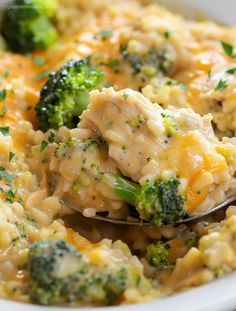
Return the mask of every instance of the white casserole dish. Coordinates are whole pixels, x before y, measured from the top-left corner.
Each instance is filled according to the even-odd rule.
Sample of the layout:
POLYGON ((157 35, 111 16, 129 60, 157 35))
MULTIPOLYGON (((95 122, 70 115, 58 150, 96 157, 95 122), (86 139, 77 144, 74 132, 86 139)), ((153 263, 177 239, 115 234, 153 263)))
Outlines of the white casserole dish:
MULTIPOLYGON (((150 311, 219 311, 232 311, 236 310, 236 273, 229 276, 200 287, 178 294, 174 296, 142 304, 120 306, 116 307, 96 308, 86 308, 85 311, 92 311, 96 310, 103 311, 141 311, 147 309, 150 311)), ((236 1, 234 0, 180 0, 159 0, 158 2, 162 3, 187 16, 193 18, 206 17, 215 21, 229 25, 236 24, 236 1)), ((0 300, 0 310, 16 311, 68 311, 68 308, 52 307, 43 307, 23 304, 5 300, 0 300)), ((0 6, 3 6, 8 1, 4 0, 0 0, 0 6)))

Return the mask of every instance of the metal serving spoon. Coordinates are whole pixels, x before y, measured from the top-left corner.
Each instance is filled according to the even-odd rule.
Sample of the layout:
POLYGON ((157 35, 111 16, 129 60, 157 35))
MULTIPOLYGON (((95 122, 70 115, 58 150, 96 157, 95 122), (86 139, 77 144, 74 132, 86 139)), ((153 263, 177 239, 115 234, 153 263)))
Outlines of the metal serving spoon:
MULTIPOLYGON (((129 217, 126 219, 121 219, 113 218, 99 214, 96 214, 96 215, 92 217, 87 217, 89 218, 96 219, 96 220, 108 222, 117 225, 127 225, 146 226, 151 226, 150 224, 144 221, 140 221, 140 219, 129 217)), ((236 194, 229 196, 225 201, 218 205, 210 209, 205 211, 188 217, 178 222, 177 222, 173 224, 181 224, 196 220, 203 217, 213 213, 214 212, 225 207, 236 200, 236 194)), ((83 214, 83 210, 77 207, 73 204, 66 200, 63 202, 67 205, 66 206, 82 214, 83 214)))

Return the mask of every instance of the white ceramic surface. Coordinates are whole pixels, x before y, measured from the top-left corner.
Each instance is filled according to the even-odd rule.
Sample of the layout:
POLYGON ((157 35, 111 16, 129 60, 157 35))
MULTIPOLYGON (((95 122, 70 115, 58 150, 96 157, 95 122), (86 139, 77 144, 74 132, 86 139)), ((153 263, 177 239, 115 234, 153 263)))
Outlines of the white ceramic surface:
POLYGON ((158 0, 156 1, 169 7, 175 10, 180 12, 188 17, 193 18, 206 18, 211 19, 224 24, 229 25, 236 24, 236 0, 158 0))
MULTIPOLYGON (((203 286, 167 298, 154 301, 148 303, 125 306, 100 308, 86 308, 85 311, 141 311, 145 310, 152 311, 236 311, 236 272, 234 274, 203 286)), ((236 24, 236 0, 157 0, 161 3, 167 5, 191 18, 208 17, 225 24, 236 24)), ((0 311, 68 311, 68 308, 44 307, 22 304, 0 299, 0 311)), ((7 2, 7 0, 0 0, 0 6, 7 2)))

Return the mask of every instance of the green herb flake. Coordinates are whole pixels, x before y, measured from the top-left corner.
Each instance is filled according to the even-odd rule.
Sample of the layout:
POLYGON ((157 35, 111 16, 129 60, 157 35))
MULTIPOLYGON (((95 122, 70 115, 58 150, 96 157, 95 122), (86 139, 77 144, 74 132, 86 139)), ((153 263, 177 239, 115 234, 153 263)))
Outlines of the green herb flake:
POLYGON ((210 80, 212 73, 211 69, 209 69, 208 74, 208 79, 210 80))
POLYGON ((189 88, 188 87, 186 84, 180 83, 174 80, 168 80, 166 83, 166 85, 171 87, 174 86, 178 86, 181 90, 185 91, 189 88))
POLYGON ((215 268, 213 271, 215 277, 218 278, 223 277, 226 273, 225 269, 222 267, 217 267, 219 268, 215 268))
POLYGON ((105 39, 109 39, 112 35, 113 31, 110 29, 102 29, 100 32, 100 33, 102 37, 102 39, 107 40, 105 39))
POLYGON ((22 205, 23 203, 23 199, 21 198, 19 198, 17 202, 22 205))
POLYGON ((184 91, 185 91, 189 88, 188 87, 186 84, 180 83, 178 84, 180 89, 184 91))
POLYGON ((7 78, 9 75, 11 71, 12 70, 7 70, 3 72, 2 76, 3 78, 7 78))
POLYGON ((15 176, 16 175, 12 174, 5 172, 4 177, 5 180, 9 183, 10 183, 14 180, 15 176))
POLYGON ((167 87, 168 86, 172 86, 177 85, 173 82, 175 81, 169 80, 166 82, 167 87))
POLYGON ((11 162, 15 155, 16 154, 10 151, 9 154, 9 162, 11 162))
POLYGON ((44 65, 45 63, 45 59, 44 59, 40 57, 34 57, 33 60, 34 64, 36 64, 38 66, 44 65))
POLYGON ((49 144, 49 142, 45 140, 43 140, 40 145, 40 152, 42 152, 46 149, 49 144))
POLYGON ((4 178, 5 172, 5 168, 2 166, 0 166, 0 179, 2 180, 4 178))
POLYGON ((69 147, 74 147, 77 143, 76 139, 71 137, 66 141, 66 145, 69 147))
POLYGON ((173 34, 169 31, 165 31, 164 34, 163 34, 166 39, 169 39, 172 35, 173 34))
POLYGON ((128 100, 126 99, 130 96, 126 93, 125 93, 122 95, 125 100, 128 100))
POLYGON ((12 203, 14 198, 15 198, 15 195, 17 191, 17 189, 18 188, 14 187, 12 188, 6 192, 6 196, 7 202, 8 200, 11 204, 12 203))
POLYGON ((227 80, 224 80, 220 79, 220 80, 216 86, 215 87, 215 91, 217 91, 225 89, 228 85, 227 84, 227 80))
POLYGON ((0 117, 4 117, 6 115, 7 111, 7 107, 5 106, 3 106, 0 112, 0 117))
POLYGON ((120 64, 119 60, 115 59, 111 59, 108 63, 101 62, 100 65, 103 65, 113 69, 116 73, 119 73, 123 71, 123 69, 120 65, 120 64))
POLYGON ((39 81, 44 78, 47 78, 49 73, 47 72, 49 71, 44 70, 42 71, 36 75, 33 79, 33 81, 39 81))
POLYGON ((4 136, 10 136, 10 133, 8 125, 7 127, 0 127, 0 131, 3 135, 4 136))
POLYGON ((5 168, 6 167, 0 166, 0 180, 4 179, 9 183, 10 183, 14 180, 15 176, 16 175, 7 172, 5 168))
POLYGON ((224 51, 229 57, 235 59, 236 57, 236 55, 232 52, 234 52, 234 49, 232 45, 228 43, 222 41, 221 44, 224 51))
POLYGON ((6 97, 7 94, 6 89, 1 89, 0 92, 0 101, 4 101, 6 97))
POLYGON ((49 135, 48 140, 51 144, 52 143, 55 141, 55 133, 54 133, 51 131, 49 135))
POLYGON ((236 71, 236 67, 234 67, 226 71, 227 74, 229 74, 233 75, 236 71))

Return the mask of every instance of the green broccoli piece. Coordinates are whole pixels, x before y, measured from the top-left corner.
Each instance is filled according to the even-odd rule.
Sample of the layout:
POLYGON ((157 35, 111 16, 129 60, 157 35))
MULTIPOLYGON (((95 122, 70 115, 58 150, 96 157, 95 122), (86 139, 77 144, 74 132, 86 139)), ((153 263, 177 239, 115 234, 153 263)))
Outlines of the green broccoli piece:
POLYGON ((46 240, 42 240, 33 244, 30 249, 28 259, 28 266, 30 277, 30 295, 33 302, 39 304, 46 305, 66 303, 77 298, 77 285, 84 274, 88 273, 90 268, 89 265, 75 248, 64 241, 46 240))
POLYGON ((184 207, 185 197, 178 193, 178 187, 180 183, 179 179, 175 177, 167 180, 159 180, 152 184, 150 183, 145 183, 142 187, 138 184, 113 174, 104 174, 103 181, 110 186, 119 197, 125 202, 135 207, 141 219, 147 221, 154 226, 160 226, 163 224, 172 224, 181 220, 187 215, 184 207))
POLYGON ((164 242, 160 241, 155 244, 150 244, 147 248, 146 255, 146 259, 150 265, 160 268, 169 264, 168 255, 169 251, 169 245, 166 243, 162 243, 164 242))
POLYGON ((103 73, 97 68, 91 66, 89 58, 81 60, 72 60, 61 68, 56 72, 50 74, 49 79, 43 87, 40 94, 40 99, 35 108, 39 127, 44 132, 52 128, 57 129, 63 125, 69 128, 76 127, 79 121, 79 117, 81 114, 87 107, 89 103, 89 92, 99 86, 103 78, 103 73))
POLYGON ((11 50, 22 53, 27 53, 36 50, 44 50, 46 49, 57 40, 58 36, 57 31, 52 22, 52 18, 56 12, 57 2, 54 0, 47 1, 41 0, 14 0, 3 13, 3 17, 1 27, 2 34, 11 50))
POLYGON ((169 138, 173 136, 178 130, 178 127, 173 117, 173 116, 166 114, 162 113, 163 121, 165 128, 167 137, 169 138))
POLYGON ((101 304, 109 305, 114 303, 122 294, 126 288, 127 279, 128 275, 126 268, 121 268, 110 274, 101 274, 103 273, 93 274, 89 279, 89 277, 85 280, 80 288, 79 297, 82 300, 88 303, 101 304))
POLYGON ((114 303, 122 294, 126 288, 128 274, 127 269, 122 267, 108 273, 99 270, 91 265, 73 246, 62 240, 57 241, 49 239, 39 241, 33 244, 30 248, 28 259, 28 266, 30 281, 30 295, 32 302, 43 305, 55 305, 78 301, 95 304, 105 305, 114 303))
POLYGON ((120 45, 120 52, 123 57, 124 61, 126 61, 131 67, 132 73, 133 75, 142 74, 144 79, 147 78, 151 78, 159 74, 168 74, 172 73, 174 67, 174 63, 175 57, 172 50, 169 45, 162 49, 150 48, 148 52, 142 56, 134 54, 129 54, 128 50, 127 45, 120 45))

